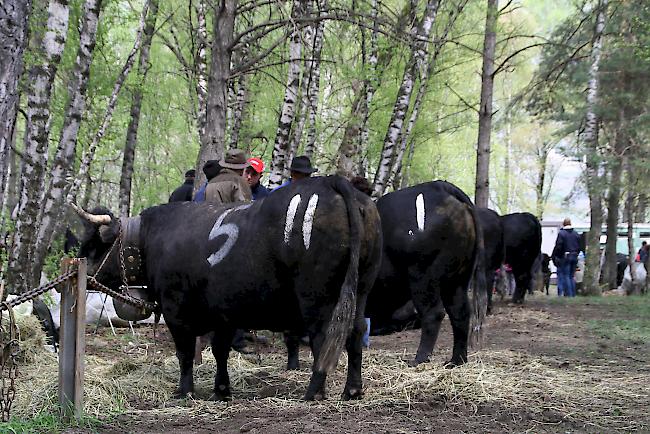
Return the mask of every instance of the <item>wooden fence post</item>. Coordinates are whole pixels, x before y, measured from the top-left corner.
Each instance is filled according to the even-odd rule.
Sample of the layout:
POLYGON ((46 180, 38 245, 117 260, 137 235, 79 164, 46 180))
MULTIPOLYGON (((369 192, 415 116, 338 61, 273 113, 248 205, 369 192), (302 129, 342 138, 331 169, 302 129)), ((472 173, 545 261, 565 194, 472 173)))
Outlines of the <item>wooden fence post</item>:
POLYGON ((67 420, 81 417, 83 408, 83 387, 85 339, 86 289, 86 276, 87 266, 85 258, 75 259, 66 258, 62 260, 62 268, 64 273, 73 267, 78 267, 78 273, 76 278, 68 280, 62 289, 61 300, 59 372, 59 401, 62 417, 67 420))

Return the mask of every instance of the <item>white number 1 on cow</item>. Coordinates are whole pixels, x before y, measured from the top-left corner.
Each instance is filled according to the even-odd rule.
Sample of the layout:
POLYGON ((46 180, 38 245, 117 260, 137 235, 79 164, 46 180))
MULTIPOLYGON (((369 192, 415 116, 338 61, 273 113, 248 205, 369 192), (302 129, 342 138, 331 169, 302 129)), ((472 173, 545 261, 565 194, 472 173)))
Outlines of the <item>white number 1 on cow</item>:
POLYGON ((226 217, 233 212, 249 208, 252 204, 246 204, 226 210, 216 221, 209 235, 208 240, 213 240, 222 235, 227 236, 227 239, 221 247, 207 258, 208 263, 213 266, 221 262, 228 254, 237 240, 239 233, 238 227, 235 223, 222 224, 226 217))

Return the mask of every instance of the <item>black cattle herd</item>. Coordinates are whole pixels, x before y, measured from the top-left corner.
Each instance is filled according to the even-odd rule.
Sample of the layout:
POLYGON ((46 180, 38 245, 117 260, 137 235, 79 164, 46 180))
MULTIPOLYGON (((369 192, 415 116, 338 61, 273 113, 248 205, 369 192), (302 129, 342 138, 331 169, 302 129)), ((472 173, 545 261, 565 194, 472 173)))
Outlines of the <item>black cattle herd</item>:
MULTIPOLYGON (((313 400, 324 399, 326 376, 334 370, 344 347, 348 354, 348 371, 342 399, 362 398, 362 341, 368 317, 374 334, 400 329, 415 316, 423 331, 413 365, 430 360, 442 320, 449 315, 453 333, 453 347, 447 368, 466 363, 468 342, 480 334, 485 313, 490 311, 495 272, 505 262, 510 264, 517 284, 512 301, 522 303, 541 261, 541 226, 531 213, 518 213, 500 216, 492 210, 476 208, 464 192, 449 182, 433 181, 389 193, 374 203, 342 177, 332 176, 304 179, 253 203, 218 206, 208 203, 178 202, 147 208, 138 217, 116 218, 107 209, 97 208, 89 212, 78 209, 84 223, 84 233, 80 241, 79 257, 87 257, 89 273, 109 287, 145 287, 134 294, 156 304, 173 338, 180 369, 179 385, 174 397, 183 397, 193 393, 193 366, 195 338, 214 331, 211 346, 217 365, 212 399, 227 400, 231 396, 227 365, 231 341, 236 329, 284 331, 289 368, 297 368, 299 336, 308 335, 313 358, 312 375, 304 399, 313 400), (120 249, 126 249, 138 259, 125 276, 120 249)), ((114 302, 126 320, 140 320, 140 314, 114 302)))

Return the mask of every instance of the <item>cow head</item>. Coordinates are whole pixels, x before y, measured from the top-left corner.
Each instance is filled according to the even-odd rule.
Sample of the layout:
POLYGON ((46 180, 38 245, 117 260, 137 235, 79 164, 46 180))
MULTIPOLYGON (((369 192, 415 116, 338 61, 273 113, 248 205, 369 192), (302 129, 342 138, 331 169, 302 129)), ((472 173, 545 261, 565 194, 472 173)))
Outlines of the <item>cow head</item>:
POLYGON ((91 212, 87 212, 75 205, 71 205, 74 210, 80 215, 84 229, 83 234, 81 237, 78 256, 87 258, 88 264, 88 275, 95 275, 101 263, 106 260, 100 271, 96 277, 101 282, 110 287, 114 287, 119 286, 120 278, 118 256, 118 249, 111 249, 119 234, 119 222, 108 209, 101 207, 94 208, 91 212))

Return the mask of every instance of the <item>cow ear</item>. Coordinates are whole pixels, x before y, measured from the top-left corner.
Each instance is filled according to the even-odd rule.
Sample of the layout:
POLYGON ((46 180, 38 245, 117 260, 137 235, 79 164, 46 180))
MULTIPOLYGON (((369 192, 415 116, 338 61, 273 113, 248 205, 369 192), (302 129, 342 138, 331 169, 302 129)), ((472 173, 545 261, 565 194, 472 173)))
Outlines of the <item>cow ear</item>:
POLYGON ((99 234, 102 241, 102 242, 107 243, 113 243, 117 237, 117 233, 115 229, 110 225, 100 225, 99 230, 99 234))

